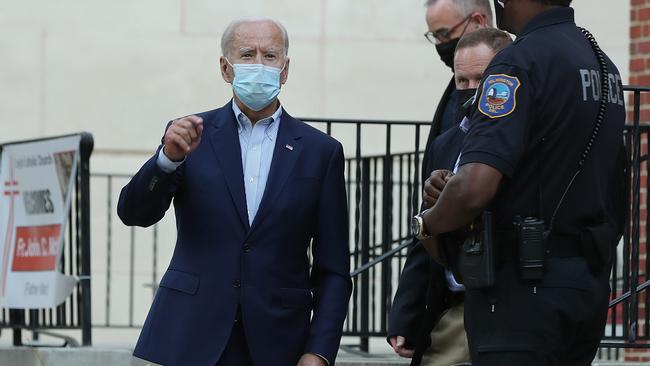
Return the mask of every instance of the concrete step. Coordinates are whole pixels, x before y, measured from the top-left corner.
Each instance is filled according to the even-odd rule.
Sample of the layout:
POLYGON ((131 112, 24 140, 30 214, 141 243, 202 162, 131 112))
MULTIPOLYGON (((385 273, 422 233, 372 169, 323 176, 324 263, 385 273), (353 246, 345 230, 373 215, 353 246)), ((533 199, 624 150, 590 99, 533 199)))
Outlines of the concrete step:
MULTIPOLYGON (((145 366, 151 364, 131 356, 131 351, 127 349, 85 348, 43 348, 21 347, 4 347, 0 348, 0 365, 7 366, 111 366, 145 366)), ((379 355, 375 357, 364 357, 342 354, 337 361, 336 366, 403 366, 409 364, 408 360, 397 358, 391 355, 379 355)), ((641 365, 638 363, 621 363, 604 362, 592 364, 594 366, 608 366, 641 365)))
MULTIPOLYGON (((101 366, 145 366, 151 364, 131 356, 131 350, 125 349, 80 348, 44 348, 22 347, 0 347, 0 365, 7 366, 101 366)), ((408 365, 407 360, 400 360, 392 357, 367 358, 344 356, 337 360, 336 366, 401 366, 408 365)))

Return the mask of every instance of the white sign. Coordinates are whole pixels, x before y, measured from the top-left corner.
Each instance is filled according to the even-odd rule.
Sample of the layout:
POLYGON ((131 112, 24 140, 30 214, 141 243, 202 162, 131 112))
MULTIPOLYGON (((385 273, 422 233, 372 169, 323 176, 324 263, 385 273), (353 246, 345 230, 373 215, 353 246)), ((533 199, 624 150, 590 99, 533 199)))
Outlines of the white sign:
POLYGON ((60 138, 7 145, 3 148, 0 163, 0 183, 3 193, 0 197, 0 298, 4 307, 27 309, 50 308, 61 304, 71 293, 77 280, 73 277, 62 274, 60 264, 68 216, 74 187, 79 155, 80 135, 60 138))

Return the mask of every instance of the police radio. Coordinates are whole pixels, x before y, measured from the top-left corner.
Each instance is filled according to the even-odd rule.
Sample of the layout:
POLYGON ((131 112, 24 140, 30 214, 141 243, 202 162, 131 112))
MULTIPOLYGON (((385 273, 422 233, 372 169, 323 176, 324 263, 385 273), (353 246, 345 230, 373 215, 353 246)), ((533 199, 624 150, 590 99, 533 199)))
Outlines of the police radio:
POLYGON ((514 223, 515 228, 520 277, 522 280, 533 281, 543 279, 544 271, 544 263, 546 255, 545 225, 543 220, 531 217, 522 218, 517 216, 514 223))

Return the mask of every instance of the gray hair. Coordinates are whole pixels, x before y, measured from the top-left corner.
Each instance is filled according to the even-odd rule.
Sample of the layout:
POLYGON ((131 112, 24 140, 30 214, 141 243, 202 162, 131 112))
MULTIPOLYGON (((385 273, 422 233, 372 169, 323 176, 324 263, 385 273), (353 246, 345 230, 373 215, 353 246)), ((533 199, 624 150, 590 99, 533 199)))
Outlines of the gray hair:
POLYGON ((285 57, 288 53, 289 45, 289 39, 287 31, 285 27, 278 21, 274 19, 266 17, 244 17, 233 21, 227 26, 222 35, 221 40, 221 51, 224 56, 228 56, 228 52, 230 48, 230 44, 232 40, 234 30, 240 25, 244 23, 263 22, 271 22, 277 26, 281 30, 284 42, 284 47, 285 57))
MULTIPOLYGON (((483 14, 487 17, 489 22, 492 23, 493 16, 492 9, 490 5, 489 0, 451 0, 462 17, 466 17, 474 12, 478 12, 483 14)), ((437 3, 440 0, 427 0, 425 4, 428 7, 437 3)))

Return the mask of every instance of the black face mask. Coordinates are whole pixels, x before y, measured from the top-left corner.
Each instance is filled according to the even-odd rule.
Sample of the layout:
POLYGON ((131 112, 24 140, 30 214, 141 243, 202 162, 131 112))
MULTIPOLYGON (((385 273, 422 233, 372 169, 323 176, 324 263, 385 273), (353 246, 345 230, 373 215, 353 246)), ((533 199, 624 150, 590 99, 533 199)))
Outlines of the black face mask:
POLYGON ((494 1, 495 13, 495 18, 497 26, 497 28, 502 29, 503 29, 503 17, 504 9, 505 8, 500 5, 498 0, 492 0, 494 1))
POLYGON ((460 39, 454 39, 447 42, 436 45, 436 49, 442 61, 449 67, 453 70, 454 66, 454 58, 456 47, 460 39))
POLYGON ((468 117, 470 114, 472 104, 474 104, 469 101, 476 95, 477 89, 475 88, 471 89, 465 89, 461 90, 457 89, 456 91, 457 97, 457 122, 460 123, 464 117, 468 117))

